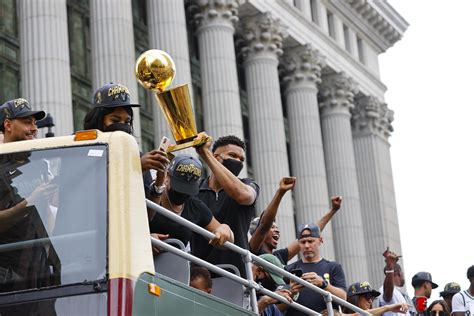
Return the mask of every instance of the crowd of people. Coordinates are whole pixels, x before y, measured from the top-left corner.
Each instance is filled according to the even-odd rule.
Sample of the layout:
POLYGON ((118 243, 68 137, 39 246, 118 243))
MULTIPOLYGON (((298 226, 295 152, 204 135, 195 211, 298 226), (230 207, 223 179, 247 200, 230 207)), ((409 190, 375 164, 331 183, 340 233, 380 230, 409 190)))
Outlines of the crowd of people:
MULTIPOLYGON (((405 289, 405 278, 396 253, 388 249, 384 252, 385 266, 381 270, 385 275, 384 284, 376 291, 365 279, 347 286, 343 265, 323 258, 320 251, 323 244, 322 232, 332 217, 336 215, 342 204, 342 196, 331 197, 331 208, 322 218, 298 227, 296 239, 278 250, 280 232, 275 220, 281 200, 287 192, 294 189, 298 180, 294 177, 283 177, 272 200, 258 218, 256 204, 261 188, 253 179, 238 177, 244 166, 246 146, 237 136, 228 135, 218 138, 212 145, 208 142, 196 148, 199 159, 191 155, 180 154, 170 160, 164 147, 141 153, 141 164, 146 198, 213 233, 215 238, 209 241, 152 210, 148 210, 149 225, 151 236, 160 239, 175 238, 184 243, 192 254, 213 264, 232 264, 238 268, 241 276, 246 277, 246 270, 241 255, 220 247, 227 241, 249 250, 263 259, 334 295, 376 315, 417 314, 440 316, 451 314, 458 316, 474 312, 474 266, 469 267, 467 274, 471 286, 462 292, 458 283, 448 283, 441 293, 443 300, 437 300, 426 306, 432 290, 438 286, 429 272, 420 272, 414 275, 411 282, 415 295, 411 299, 405 289), (204 171, 202 161, 209 167, 209 176, 203 178, 204 171), (289 262, 299 254, 299 260, 289 262)), ((128 88, 122 85, 111 83, 98 89, 94 94, 90 112, 85 116, 83 129, 97 129, 104 132, 120 131, 133 135, 133 108, 141 105, 131 103, 128 88)), ((35 122, 45 117, 45 111, 33 111, 26 99, 16 99, 4 103, 0 108, 0 128, 4 143, 34 139, 38 130, 35 122)), ((254 263, 252 271, 255 281, 286 298, 318 312, 324 312, 327 306, 323 296, 312 291, 295 282, 286 282, 282 277, 254 263)), ((35 197, 42 194, 51 194, 54 188, 49 184, 37 188, 30 197, 14 203, 6 197, 0 198, 0 218, 20 216, 27 206, 35 203, 35 197)), ((259 295, 258 300, 259 312, 263 315, 304 315, 300 311, 282 304, 267 295, 259 295)), ((191 269, 191 286, 212 294, 212 279, 208 270, 196 266, 191 269)), ((16 276, 8 275, 9 267, 0 262, 0 274, 5 278, 16 276)), ((338 313, 353 314, 350 310, 335 308, 338 313)), ((160 249, 152 249, 159 255, 160 249)))

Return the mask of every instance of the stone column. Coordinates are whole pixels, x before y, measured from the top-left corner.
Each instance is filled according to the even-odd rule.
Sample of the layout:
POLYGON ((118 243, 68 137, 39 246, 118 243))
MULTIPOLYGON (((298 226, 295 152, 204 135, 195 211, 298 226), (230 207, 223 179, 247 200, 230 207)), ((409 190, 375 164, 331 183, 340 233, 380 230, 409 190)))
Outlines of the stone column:
MULTIPOLYGON (((262 210, 268 205, 276 190, 281 177, 289 175, 288 157, 286 147, 286 140, 280 90, 280 85, 278 71, 278 58, 282 53, 282 41, 286 34, 286 30, 279 20, 273 18, 269 12, 246 18, 243 22, 241 32, 245 41, 245 45, 242 49, 247 87, 252 162, 255 178, 262 188, 257 209, 262 210)), ((286 194, 281 203, 278 211, 277 222, 282 233, 280 244, 286 245, 295 238, 294 218, 291 194, 286 194)))
MULTIPOLYGON (((131 102, 134 103, 138 102, 137 87, 137 83, 134 72, 136 58, 135 53, 132 11, 131 0, 91 0, 90 5, 91 15, 90 19, 91 27, 91 38, 93 81, 93 88, 94 90, 109 82, 113 82, 122 84, 128 87, 131 95, 131 102)), ((134 108, 134 134, 140 145, 140 117, 138 108, 134 108)))
POLYGON ((384 276, 381 271, 385 263, 381 254, 388 246, 396 252, 401 253, 401 245, 395 197, 388 138, 393 130, 391 123, 393 119, 393 111, 387 108, 386 104, 382 103, 373 96, 365 96, 356 99, 356 106, 352 111, 352 126, 355 156, 359 187, 369 270, 371 278, 371 284, 382 284, 384 276))
POLYGON ((28 99, 34 110, 44 110, 53 116, 55 125, 54 130, 56 136, 70 135, 73 131, 73 126, 71 90, 71 81, 66 0, 54 0, 32 1, 20 0, 18 3, 19 9, 20 43, 21 47, 22 97, 28 99))
POLYGON ((240 0, 205 0, 203 1, 194 1, 194 6, 190 8, 194 14, 198 26, 197 31, 201 68, 202 88, 202 96, 204 108, 204 122, 206 132, 215 138, 227 135, 235 135, 242 139, 244 138, 241 111, 234 42, 234 25, 238 20, 238 6, 244 2, 240 0))
POLYGON ((331 196, 336 195, 341 195, 343 199, 343 207, 332 220, 332 225, 335 243, 336 258, 342 265, 346 274, 346 280, 348 284, 361 280, 368 279, 368 273, 359 194, 350 119, 350 110, 353 106, 353 97, 355 90, 355 83, 343 73, 324 76, 320 89, 320 112, 329 192, 331 196))
MULTIPOLYGON (((192 95, 192 83, 190 65, 185 8, 183 0, 162 0, 158 1, 152 0, 147 1, 148 16, 147 16, 149 36, 150 49, 159 49, 167 52, 174 60, 176 67, 176 74, 171 86, 171 88, 183 84, 189 84, 190 92, 192 95)), ((164 116, 155 98, 153 98, 155 122, 155 143, 159 144, 162 136, 166 136, 172 139, 172 135, 164 116)), ((188 153, 195 154, 194 149, 188 153)))
MULTIPOLYGON (((281 72, 285 88, 284 93, 288 115, 290 138, 291 170, 297 178, 297 185, 294 190, 296 220, 298 225, 311 222, 316 223, 329 209, 329 200, 327 184, 318 103, 317 96, 318 90, 317 85, 321 83, 321 70, 325 65, 324 57, 309 44, 286 51, 280 66, 281 72)), ((325 259, 334 260, 334 247, 330 222, 323 231, 325 243, 322 249, 325 259)))
POLYGON ((295 0, 295 5, 309 21, 310 20, 312 19, 312 13, 310 0, 295 0))

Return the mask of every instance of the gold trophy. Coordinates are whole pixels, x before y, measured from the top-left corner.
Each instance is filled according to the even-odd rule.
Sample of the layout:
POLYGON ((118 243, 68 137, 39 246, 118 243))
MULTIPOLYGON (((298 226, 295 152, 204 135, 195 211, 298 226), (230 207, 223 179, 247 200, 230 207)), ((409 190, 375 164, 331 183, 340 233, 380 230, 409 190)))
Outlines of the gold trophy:
POLYGON ((190 147, 198 146, 207 142, 212 141, 212 138, 203 132, 197 133, 194 115, 192 110, 191 101, 188 84, 181 85, 172 89, 165 90, 171 83, 175 75, 175 65, 172 59, 165 51, 156 50, 149 50, 141 54, 136 61, 135 70, 136 77, 142 86, 155 92, 155 96, 166 119, 177 144, 170 144, 167 150, 168 153, 190 147))

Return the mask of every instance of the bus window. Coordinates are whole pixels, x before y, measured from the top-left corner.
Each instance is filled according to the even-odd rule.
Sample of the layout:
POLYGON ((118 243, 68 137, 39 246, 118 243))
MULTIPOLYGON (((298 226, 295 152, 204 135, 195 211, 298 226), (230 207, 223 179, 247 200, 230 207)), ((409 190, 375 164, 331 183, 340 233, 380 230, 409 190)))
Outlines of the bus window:
MULTIPOLYGON (((106 284, 107 208, 107 145, 92 145, 3 154, 0 154, 0 314, 5 315, 13 308, 17 315, 31 313, 21 308, 32 305, 20 303, 33 300, 27 290, 40 289, 46 292, 41 295, 44 300, 43 308, 55 309, 54 298, 68 295, 92 293, 97 292, 97 284, 106 284), (6 308, 1 305, 7 303, 19 303, 6 308)), ((51 309, 43 314, 53 314, 51 309)), ((63 300, 57 299, 56 304, 63 300)))

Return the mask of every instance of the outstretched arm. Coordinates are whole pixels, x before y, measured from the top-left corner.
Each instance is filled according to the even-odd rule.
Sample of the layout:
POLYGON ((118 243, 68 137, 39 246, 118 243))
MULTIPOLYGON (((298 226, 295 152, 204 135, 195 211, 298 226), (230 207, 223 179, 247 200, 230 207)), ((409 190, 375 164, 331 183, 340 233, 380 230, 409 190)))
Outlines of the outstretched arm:
POLYGON ((386 312, 401 313, 405 314, 408 310, 408 305, 405 303, 396 303, 398 304, 394 304, 386 305, 381 307, 370 309, 367 311, 373 315, 381 315, 386 312))
POLYGON ((43 183, 36 188, 31 194, 30 196, 22 200, 12 207, 0 211, 0 232, 3 232, 9 229, 14 224, 24 217, 31 209, 27 206, 33 206, 42 200, 49 200, 54 193, 57 192, 57 186, 52 183, 43 183))
POLYGON ((257 194, 254 188, 244 183, 234 175, 216 159, 210 150, 210 143, 206 143, 196 149, 197 152, 211 170, 219 183, 227 194, 240 205, 251 205, 256 201, 257 194))
POLYGON ((296 181, 296 177, 283 177, 279 183, 279 187, 276 192, 273 198, 267 207, 261 218, 260 223, 251 238, 249 242, 250 252, 257 253, 260 248, 261 248, 266 235, 272 226, 276 216, 281 200, 287 191, 293 189, 295 185, 296 181))
POLYGON ((340 208, 342 203, 342 197, 340 196, 336 196, 331 198, 331 209, 319 220, 317 225, 318 225, 321 231, 322 232, 328 223, 340 208))
POLYGON ((398 260, 399 256, 395 253, 389 250, 388 246, 387 249, 384 253, 385 260, 386 264, 385 271, 385 278, 383 288, 383 298, 386 302, 390 302, 392 300, 394 289, 395 284, 394 283, 395 265, 398 260))

